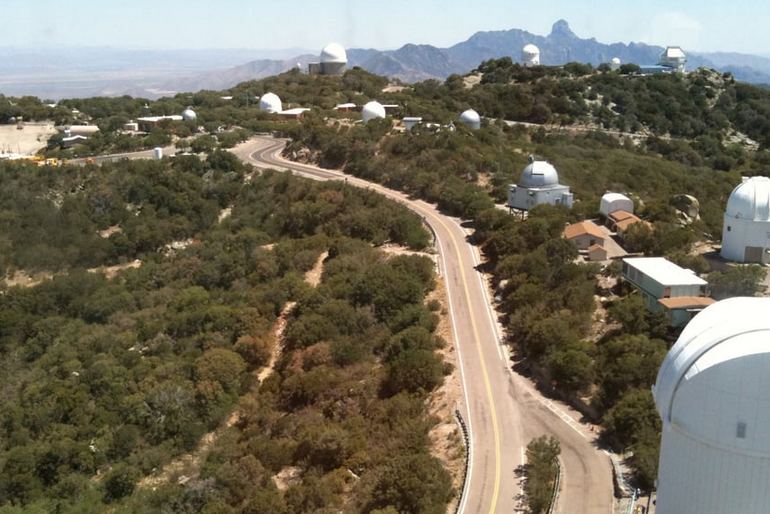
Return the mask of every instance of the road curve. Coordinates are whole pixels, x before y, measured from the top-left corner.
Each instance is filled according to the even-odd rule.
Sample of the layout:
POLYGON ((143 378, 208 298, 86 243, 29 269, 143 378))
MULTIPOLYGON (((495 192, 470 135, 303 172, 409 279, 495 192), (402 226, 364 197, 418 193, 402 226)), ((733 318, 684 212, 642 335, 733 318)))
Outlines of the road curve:
POLYGON ((529 381, 511 370, 509 354, 501 341, 501 332, 492 307, 487 286, 476 267, 480 261, 478 249, 466 241, 467 234, 458 219, 440 213, 433 204, 410 198, 403 193, 339 172, 288 161, 279 155, 287 142, 258 136, 231 150, 242 160, 258 167, 286 170, 317 180, 344 180, 351 185, 375 191, 403 204, 421 216, 435 233, 440 259, 439 267, 447 286, 454 340, 459 362, 465 402, 460 408, 471 434, 469 475, 459 512, 469 514, 513 513, 521 509, 520 488, 513 471, 523 462, 525 445, 533 438, 545 434, 555 435, 561 443, 563 471, 561 491, 556 511, 563 514, 611 514, 613 510, 613 488, 609 456, 595 446, 593 433, 578 421, 579 417, 574 411, 543 397, 529 381))

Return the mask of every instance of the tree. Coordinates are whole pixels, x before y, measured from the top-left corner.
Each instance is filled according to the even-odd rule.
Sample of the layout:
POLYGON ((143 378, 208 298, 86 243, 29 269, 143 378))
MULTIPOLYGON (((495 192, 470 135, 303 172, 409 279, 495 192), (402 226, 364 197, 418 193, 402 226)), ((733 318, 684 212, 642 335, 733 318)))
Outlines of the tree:
POLYGON ((446 509, 446 504, 452 496, 452 489, 450 477, 439 461, 426 452, 412 455, 396 456, 378 472, 379 477, 372 493, 372 503, 366 510, 383 509, 388 512, 388 508, 393 508, 396 512, 410 514, 443 514, 446 509))
POLYGON ((524 490, 530 512, 534 514, 544 513, 549 508, 553 493, 558 467, 558 458, 560 454, 560 442, 552 436, 543 435, 529 442, 526 451, 527 462, 524 467, 526 475, 524 490))
POLYGON ((139 473, 137 469, 128 465, 118 464, 108 473, 104 480, 104 495, 106 503, 113 502, 121 499, 129 495, 133 492, 134 488, 139 477, 139 473))
POLYGON ((712 296, 718 300, 738 296, 754 296, 758 293, 764 291, 765 287, 763 283, 766 275, 766 269, 758 265, 736 265, 730 267, 724 271, 717 271, 708 275, 708 281, 711 287, 712 296))
POLYGON ((392 394, 403 391, 426 393, 431 391, 440 385, 443 381, 444 366, 440 357, 431 351, 420 349, 411 349, 400 352, 388 365, 388 373, 384 388, 392 394))

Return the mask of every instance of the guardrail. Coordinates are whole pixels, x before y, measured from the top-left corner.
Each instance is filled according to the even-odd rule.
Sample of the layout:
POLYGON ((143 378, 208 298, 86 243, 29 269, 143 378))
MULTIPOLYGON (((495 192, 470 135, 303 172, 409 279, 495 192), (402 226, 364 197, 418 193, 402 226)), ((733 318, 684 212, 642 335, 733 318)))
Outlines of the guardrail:
POLYGON ((555 514, 559 495, 560 491, 560 486, 562 471, 562 467, 560 461, 557 459, 556 465, 557 469, 553 492, 549 508, 547 514, 555 514))
POLYGON ((471 445, 470 436, 467 427, 459 409, 455 409, 454 416, 460 428, 464 445, 466 449, 465 464, 463 471, 463 475, 460 493, 455 510, 455 514, 458 514, 463 504, 463 499, 466 494, 467 481, 471 455, 471 445))

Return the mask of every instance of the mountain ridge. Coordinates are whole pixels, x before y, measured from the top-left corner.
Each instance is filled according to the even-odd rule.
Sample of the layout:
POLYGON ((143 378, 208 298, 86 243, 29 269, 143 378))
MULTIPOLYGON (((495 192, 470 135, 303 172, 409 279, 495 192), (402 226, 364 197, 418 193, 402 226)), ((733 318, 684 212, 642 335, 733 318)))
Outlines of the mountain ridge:
MULTIPOLYGON (((469 73, 485 60, 508 57, 518 62, 520 49, 529 42, 537 45, 541 51, 541 62, 545 65, 559 65, 573 61, 589 63, 595 66, 617 57, 624 63, 655 64, 664 47, 639 42, 603 44, 594 38, 582 38, 575 34, 566 20, 560 19, 553 24, 550 34, 545 36, 514 28, 505 30, 477 31, 466 40, 444 48, 426 44, 406 44, 396 50, 348 49, 349 66, 359 66, 373 73, 390 77, 406 82, 414 82, 431 78, 442 80, 453 74, 469 73)), ((735 74, 736 79, 754 83, 770 83, 770 58, 734 53, 715 54, 688 52, 688 69, 704 66, 735 74)), ((256 61, 228 70, 216 71, 216 81, 196 80, 192 78, 186 84, 198 86, 192 89, 215 89, 229 82, 231 86, 243 81, 262 78, 281 71, 286 71, 309 56, 302 56, 301 60, 291 59, 284 61, 256 61), (248 69, 265 71, 250 74, 248 69)), ((167 89, 175 89, 170 81, 165 85, 167 89)))

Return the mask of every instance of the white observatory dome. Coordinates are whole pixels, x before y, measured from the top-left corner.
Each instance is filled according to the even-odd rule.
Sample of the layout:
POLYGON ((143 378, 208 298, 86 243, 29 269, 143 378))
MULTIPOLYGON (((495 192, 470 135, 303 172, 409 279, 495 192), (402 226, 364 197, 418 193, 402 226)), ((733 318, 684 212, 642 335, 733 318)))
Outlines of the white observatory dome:
POLYGON ((187 107, 182 113, 182 117, 184 121, 196 121, 197 119, 197 114, 191 107, 187 107))
POLYGON ((362 117, 364 122, 367 122, 373 119, 378 118, 386 118, 386 113, 385 109, 383 105, 376 101, 370 101, 363 106, 362 111, 362 117))
POLYGON ((478 130, 481 125, 481 120, 480 116, 476 111, 472 109, 468 109, 460 114, 459 118, 459 122, 467 126, 473 130, 478 130))
POLYGON ((732 218, 756 221, 770 221, 770 178, 762 176, 757 176, 746 179, 733 190, 728 200, 725 213, 726 218, 732 218))
POLYGON ((663 433, 658 482, 657 513, 662 514, 713 514, 733 512, 744 514, 766 513, 770 498, 770 430, 770 364, 770 298, 731 298, 707 307, 689 323, 667 355, 659 372, 654 390, 655 403, 663 422, 663 433))
POLYGON ((619 65, 621 64, 621 60, 617 57, 613 57, 611 60, 611 64, 620 66, 619 65))
POLYGON ((530 43, 524 46, 522 50, 522 61, 525 66, 534 66, 540 64, 540 52, 539 48, 535 45, 530 43))
POLYGON ((269 92, 261 96, 259 102, 259 106, 260 110, 266 111, 269 113, 278 113, 282 112, 282 103, 280 98, 276 94, 269 92))
POLYGON ((322 49, 319 62, 324 63, 347 64, 347 56, 345 48, 341 45, 337 43, 330 43, 322 49))
POLYGON ((529 188, 549 186, 558 184, 558 174, 556 170, 551 164, 546 161, 536 160, 530 156, 530 163, 524 168, 518 185, 529 188))

